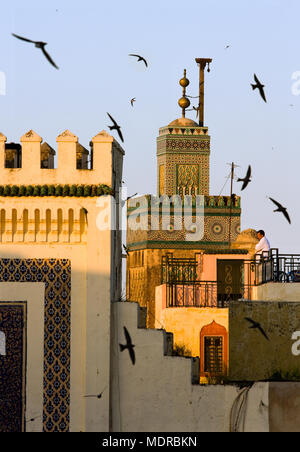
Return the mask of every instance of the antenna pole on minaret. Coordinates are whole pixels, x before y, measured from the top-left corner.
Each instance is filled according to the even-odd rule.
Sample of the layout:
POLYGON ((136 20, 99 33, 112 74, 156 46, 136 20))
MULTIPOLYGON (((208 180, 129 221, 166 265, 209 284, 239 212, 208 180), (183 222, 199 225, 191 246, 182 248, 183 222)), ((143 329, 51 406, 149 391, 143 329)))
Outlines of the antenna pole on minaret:
POLYGON ((202 127, 204 126, 204 94, 205 90, 204 79, 204 73, 207 63, 208 65, 208 72, 210 72, 210 66, 209 66, 212 61, 212 59, 204 58, 196 58, 195 60, 196 62, 199 66, 199 104, 198 108, 199 114, 199 126, 202 127))

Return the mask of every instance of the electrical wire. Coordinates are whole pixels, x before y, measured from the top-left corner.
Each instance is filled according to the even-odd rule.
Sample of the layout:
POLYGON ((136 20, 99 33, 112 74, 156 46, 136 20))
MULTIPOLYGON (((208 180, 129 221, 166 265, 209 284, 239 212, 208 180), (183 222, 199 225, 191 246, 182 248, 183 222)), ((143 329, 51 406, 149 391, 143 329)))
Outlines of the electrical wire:
POLYGON ((236 432, 245 431, 245 425, 247 408, 249 391, 253 387, 254 383, 250 383, 248 386, 242 389, 234 401, 230 413, 230 432, 236 432), (242 429, 240 428, 242 423, 242 429))
POLYGON ((231 172, 230 172, 226 179, 225 183, 222 188, 219 195, 220 197, 225 187, 228 182, 228 181, 231 176, 231 172))

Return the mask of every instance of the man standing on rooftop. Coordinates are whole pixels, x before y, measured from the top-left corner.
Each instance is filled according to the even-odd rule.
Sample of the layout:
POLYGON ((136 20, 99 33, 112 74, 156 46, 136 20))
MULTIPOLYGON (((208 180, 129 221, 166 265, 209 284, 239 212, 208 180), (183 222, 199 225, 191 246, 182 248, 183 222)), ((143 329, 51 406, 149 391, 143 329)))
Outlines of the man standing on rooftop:
POLYGON ((259 230, 258 232, 257 230, 257 236, 259 240, 259 243, 256 245, 255 250, 256 258, 267 257, 267 253, 269 253, 270 248, 270 244, 268 240, 265 236, 265 232, 263 230, 259 230))

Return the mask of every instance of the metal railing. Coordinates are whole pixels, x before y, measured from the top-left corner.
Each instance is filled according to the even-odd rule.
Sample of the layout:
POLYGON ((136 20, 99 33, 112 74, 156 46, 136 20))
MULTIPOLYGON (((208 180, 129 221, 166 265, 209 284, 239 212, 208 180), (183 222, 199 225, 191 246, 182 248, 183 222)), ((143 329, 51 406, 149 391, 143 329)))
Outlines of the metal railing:
POLYGON ((195 282, 195 281, 199 280, 197 268, 198 268, 197 260, 193 259, 175 259, 165 255, 162 259, 162 270, 161 279, 163 284, 165 283, 170 284, 195 282))
POLYGON ((300 282, 300 254, 280 254, 278 249, 271 249, 270 252, 270 259, 273 265, 273 280, 276 282, 300 282))
POLYGON ((271 249, 270 251, 262 256, 258 256, 256 260, 250 261, 245 261, 245 266, 249 265, 252 271, 248 273, 251 275, 252 279, 249 283, 256 286, 262 284, 269 282, 300 282, 300 254, 281 254, 278 249, 271 249))
POLYGON ((170 308, 173 307, 179 307, 224 308, 228 308, 231 301, 242 299, 251 299, 251 286, 244 285, 234 288, 234 287, 227 293, 218 293, 218 283, 215 281, 195 281, 192 285, 191 283, 185 284, 171 284, 173 283, 166 284, 166 307, 170 308))

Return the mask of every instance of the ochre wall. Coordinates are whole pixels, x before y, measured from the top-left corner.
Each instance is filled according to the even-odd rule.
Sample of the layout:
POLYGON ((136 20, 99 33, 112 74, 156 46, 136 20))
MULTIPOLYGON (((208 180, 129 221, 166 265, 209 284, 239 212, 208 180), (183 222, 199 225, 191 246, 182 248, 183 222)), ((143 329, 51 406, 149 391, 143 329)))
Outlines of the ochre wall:
POLYGON ((229 345, 230 351, 229 368, 231 380, 244 381, 253 381, 273 379, 300 381, 300 357, 293 354, 292 349, 294 342, 291 338, 295 332, 300 331, 300 302, 277 301, 237 301, 230 303, 229 312, 229 345), (252 324, 247 318, 259 323, 267 338, 262 333, 258 328, 251 328, 252 324))
POLYGON ((218 324, 224 326, 228 332, 228 309, 210 308, 186 308, 168 308, 163 310, 161 314, 161 320, 156 321, 156 328, 161 328, 161 324, 167 332, 173 332, 174 344, 178 346, 183 346, 192 353, 189 356, 200 357, 200 337, 201 329, 214 321, 218 324))
MULTIPOLYGON (((227 333, 224 343, 223 357, 225 358, 224 367, 224 375, 227 371, 228 365, 228 309, 212 308, 187 307, 171 308, 166 308, 166 285, 161 285, 156 288, 155 311, 155 328, 160 329, 162 328, 173 334, 173 339, 174 347, 184 347, 187 356, 200 357, 200 363, 204 363, 204 356, 201 356, 200 336, 202 328, 210 325, 214 322, 218 325, 225 328, 227 333)), ((202 371, 201 382, 207 382, 203 372, 202 371)), ((204 367, 200 364, 200 368, 204 367)))

